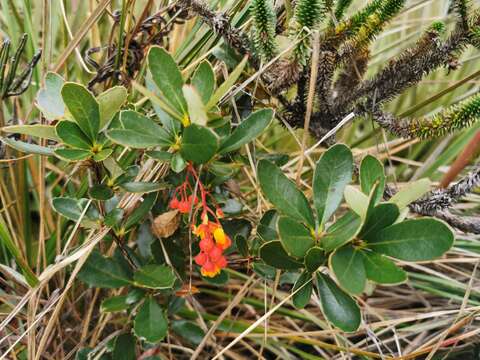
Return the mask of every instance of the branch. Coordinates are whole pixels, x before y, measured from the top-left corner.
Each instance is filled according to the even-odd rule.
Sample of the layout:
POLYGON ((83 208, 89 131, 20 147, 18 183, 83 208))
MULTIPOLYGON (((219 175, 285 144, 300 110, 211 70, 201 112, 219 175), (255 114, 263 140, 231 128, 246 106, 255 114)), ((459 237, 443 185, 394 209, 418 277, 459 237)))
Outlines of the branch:
POLYGON ((255 64, 257 61, 256 57, 251 53, 249 41, 243 32, 231 25, 229 17, 223 13, 212 11, 202 0, 179 0, 177 3, 179 7, 183 8, 184 10, 192 12, 198 15, 207 25, 211 27, 214 32, 222 37, 225 41, 225 42, 242 55, 249 55, 250 58, 255 64))
MULTIPOLYGON (((454 215, 447 209, 458 201, 464 196, 472 192, 474 188, 480 184, 480 163, 476 165, 475 169, 468 174, 459 181, 446 189, 440 189, 434 190, 421 199, 414 202, 409 205, 410 210, 418 214, 435 217, 445 221, 452 226, 462 231, 476 234, 480 234, 480 218, 476 217, 460 216, 454 215)), ((395 191, 391 187, 386 187, 385 192, 385 198, 389 198, 394 195, 395 191)))

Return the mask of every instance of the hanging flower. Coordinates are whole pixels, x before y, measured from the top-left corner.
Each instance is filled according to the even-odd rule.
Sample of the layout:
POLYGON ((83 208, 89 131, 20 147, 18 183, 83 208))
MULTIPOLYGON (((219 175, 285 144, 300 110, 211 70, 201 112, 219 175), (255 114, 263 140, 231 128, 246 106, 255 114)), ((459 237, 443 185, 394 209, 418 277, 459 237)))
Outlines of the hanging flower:
POLYGON ((174 193, 169 205, 171 209, 176 209, 181 213, 190 213, 192 210, 192 233, 200 239, 199 245, 200 251, 194 258, 195 262, 200 268, 201 276, 210 277, 216 277, 228 264, 223 252, 230 247, 232 243, 229 237, 225 232, 219 220, 224 217, 223 212, 216 203, 214 198, 208 192, 197 175, 193 167, 190 163, 187 168, 187 175, 184 183, 175 189, 174 193), (209 204, 207 199, 214 203, 214 211, 209 204), (198 198, 194 189, 198 190, 200 196, 198 198), (195 225, 196 220, 202 220, 199 224, 195 225), (191 179, 196 184, 192 187, 191 179))

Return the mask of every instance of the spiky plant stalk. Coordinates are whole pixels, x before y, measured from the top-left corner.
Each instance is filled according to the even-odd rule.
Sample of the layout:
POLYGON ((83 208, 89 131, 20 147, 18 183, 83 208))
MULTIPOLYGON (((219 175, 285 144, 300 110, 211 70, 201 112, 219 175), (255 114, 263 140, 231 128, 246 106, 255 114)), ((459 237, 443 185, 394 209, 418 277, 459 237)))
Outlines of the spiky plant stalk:
POLYGON ((295 8, 294 20, 291 32, 296 41, 299 41, 293 52, 294 61, 304 66, 305 66, 310 56, 311 48, 311 34, 312 32, 324 18, 324 13, 325 7, 322 0, 299 0, 295 8))
POLYGON ((469 0, 453 0, 451 4, 451 6, 452 10, 456 12, 460 18, 460 20, 462 24, 465 29, 468 27, 468 16, 469 0))
POLYGON ((389 21, 402 9, 405 3, 405 0, 388 0, 367 17, 362 25, 358 29, 351 39, 343 45, 343 50, 340 57, 344 59, 348 56, 354 53, 361 48, 369 45, 384 28, 389 21))
POLYGON ((253 42, 255 49, 259 54, 262 60, 267 61, 274 57, 277 51, 277 44, 275 36, 276 18, 272 0, 253 0, 250 7, 250 11, 253 17, 253 42))
POLYGON ((352 0, 339 0, 337 3, 334 14, 336 21, 338 21, 342 20, 343 17, 345 12, 351 4, 352 2, 352 0))
POLYGON ((424 139, 441 137, 447 134, 470 126, 480 119, 480 92, 463 101, 448 108, 431 117, 426 117, 412 120, 406 119, 399 120, 390 114, 385 114, 381 115, 377 113, 375 117, 378 123, 393 133, 406 138, 417 138, 424 139))

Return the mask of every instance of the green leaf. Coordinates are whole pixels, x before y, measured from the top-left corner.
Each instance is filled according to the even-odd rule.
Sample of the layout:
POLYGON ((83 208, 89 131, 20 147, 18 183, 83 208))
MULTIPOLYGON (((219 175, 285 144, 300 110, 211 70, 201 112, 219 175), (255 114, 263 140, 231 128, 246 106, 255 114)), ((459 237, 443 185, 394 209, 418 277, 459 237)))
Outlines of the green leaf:
POLYGON ((55 127, 51 125, 33 124, 35 125, 19 125, 7 126, 0 129, 7 133, 13 133, 43 138, 59 142, 59 139, 55 131, 55 127))
POLYGON ((119 208, 115 208, 105 215, 104 222, 106 226, 113 227, 119 225, 124 215, 124 210, 119 208))
POLYGON ((262 109, 251 114, 239 124, 233 132, 222 141, 220 148, 220 154, 224 154, 238 149, 253 140, 263 132, 272 121, 274 113, 272 109, 262 109))
POLYGON ((365 223, 359 236, 361 238, 368 238, 371 234, 375 233, 384 228, 393 224, 397 220, 400 215, 400 211, 397 205, 390 203, 381 203, 374 207, 370 213, 365 223))
POLYGON ((351 209, 362 218, 365 219, 367 213, 369 202, 369 197, 363 193, 355 187, 350 185, 345 186, 344 194, 345 200, 351 209))
POLYGON ((157 196, 158 192, 153 192, 144 197, 142 202, 140 204, 130 215, 127 219, 124 225, 124 229, 128 229, 132 226, 138 224, 149 212, 155 203, 157 196))
POLYGON ((163 310, 157 302, 152 297, 148 297, 141 306, 134 320, 134 333, 139 339, 144 340, 149 343, 156 343, 162 340, 166 336, 168 329, 168 321, 163 310))
POLYGON ((126 300, 127 300, 127 295, 121 295, 117 296, 113 296, 102 301, 101 306, 101 312, 106 313, 123 311, 129 308, 129 305, 126 300))
POLYGON ((173 154, 171 162, 171 168, 175 173, 179 173, 185 169, 187 165, 187 163, 180 153, 178 152, 173 154))
POLYGON ((382 284, 398 284, 403 282, 407 280, 407 275, 405 271, 397 266, 395 263, 383 255, 381 255, 371 251, 362 251, 364 267, 366 271, 366 275, 368 279, 377 283, 382 284))
POLYGON ((61 91, 63 100, 74 120, 87 137, 93 142, 95 140, 100 129, 100 118, 99 105, 92 93, 83 86, 76 83, 66 82, 61 91))
POLYGON ((361 252, 350 245, 348 245, 336 250, 331 256, 329 260, 330 264, 329 265, 340 285, 348 292, 354 294, 359 294, 363 292, 366 282, 366 274, 363 262, 363 257, 361 252))
POLYGON ((189 118, 191 123, 203 126, 206 126, 208 119, 207 112, 200 96, 196 89, 190 85, 184 85, 182 90, 185 99, 187 103, 189 118))
POLYGON ((112 355, 112 359, 119 360, 135 360, 136 358, 135 343, 135 339, 132 335, 128 334, 122 334, 116 338, 112 355))
POLYGON ((211 129, 194 124, 184 128, 181 147, 180 151, 184 159, 192 161, 198 164, 202 164, 207 162, 215 155, 219 145, 218 137, 211 129))
POLYGON ((379 184, 376 190, 374 197, 374 203, 376 204, 382 199, 385 186, 386 177, 385 177, 383 164, 377 159, 370 155, 366 155, 363 159, 360 166, 360 183, 361 189, 363 193, 369 195, 372 189, 376 182, 379 184))
POLYGON ((100 130, 105 129, 113 118, 116 113, 121 109, 122 105, 126 102, 128 94, 126 88, 122 86, 115 86, 101 93, 97 98, 99 104, 100 120, 100 130))
POLYGON ((289 256, 284 249, 280 241, 270 241, 262 245, 259 250, 259 255, 262 260, 268 265, 272 266, 278 269, 291 270, 301 268, 302 264, 289 256))
POLYGON ((361 228, 362 222, 361 218, 351 210, 339 219, 327 229, 327 233, 321 238, 321 246, 327 251, 331 251, 347 243, 353 239, 359 232, 361 228))
POLYGON ((40 89, 37 95, 36 102, 37 106, 46 118, 51 121, 61 118, 65 115, 65 105, 62 98, 61 94, 61 90, 63 86, 64 80, 61 76, 57 74, 52 72, 48 72, 45 78, 45 88, 40 89))
POLYGON ((106 288, 117 288, 131 285, 131 275, 129 271, 113 257, 111 258, 103 257, 97 250, 93 250, 78 275, 78 278, 83 282, 93 287, 106 288))
POLYGON ((288 217, 280 217, 277 223, 278 231, 282 245, 289 255, 299 258, 303 258, 309 249, 314 246, 315 242, 310 231, 302 224, 288 217))
POLYGON ((345 187, 352 180, 353 164, 353 157, 349 148, 342 144, 338 144, 329 148, 322 156, 317 163, 315 170, 313 181, 314 203, 317 213, 318 220, 321 225, 325 224, 341 203, 345 187))
POLYGON ((122 127, 109 130, 106 133, 107 137, 114 142, 127 147, 142 149, 157 146, 166 146, 170 145, 168 134, 163 128, 152 120, 135 111, 128 110, 120 112, 120 123, 122 127))
POLYGON ((172 288, 176 279, 175 275, 171 267, 164 265, 159 265, 151 264, 142 267, 135 272, 134 277, 134 282, 136 286, 154 289, 167 289, 172 288))
POLYGON ((278 239, 277 226, 278 217, 278 213, 275 209, 271 209, 265 212, 260 221, 257 227, 257 234, 263 241, 267 241, 274 240, 278 239))
POLYGON ((57 135, 65 144, 77 149, 90 150, 92 146, 92 143, 88 137, 84 133, 76 123, 69 121, 64 120, 58 122, 55 128, 57 135))
POLYGON ((261 160, 258 164, 258 168, 257 173, 261 188, 268 200, 281 212, 297 220, 302 221, 314 228, 315 224, 312 211, 305 196, 296 186, 292 181, 287 178, 279 168, 272 163, 266 160, 261 160))
POLYGON ((154 192, 165 189, 168 186, 164 183, 158 182, 159 183, 143 182, 125 182, 120 185, 121 188, 126 191, 133 193, 147 193, 154 192))
POLYGON ((306 271, 305 271, 300 274, 292 289, 292 293, 295 293, 292 298, 293 305, 298 309, 303 309, 310 301, 311 296, 313 288, 312 274, 306 271), (294 292, 298 290, 296 289, 301 289, 296 293, 294 292))
POLYGON ((236 83, 242 72, 247 62, 248 58, 246 55, 241 62, 237 66, 229 75, 226 79, 218 88, 213 94, 210 99, 206 105, 207 111, 214 107, 223 96, 227 94, 227 93, 231 88, 236 83))
POLYGON ((93 155, 93 153, 88 150, 76 149, 71 149, 66 148, 62 149, 56 149, 54 152, 55 155, 63 160, 75 162, 76 161, 82 161, 87 159, 93 155))
POLYGON ((216 82, 214 72, 210 63, 206 59, 200 63, 200 64, 195 71, 191 80, 191 84, 194 86, 200 95, 204 104, 207 104, 214 91, 216 82))
POLYGON ((164 49, 157 46, 152 46, 148 54, 148 62, 150 71, 153 79, 158 88, 161 92, 168 103, 180 114, 187 114, 187 105, 182 90, 184 84, 182 76, 172 56, 164 49))
POLYGON ((108 186, 104 184, 97 184, 92 186, 89 190, 89 195, 92 199, 101 200, 107 200, 111 198, 114 194, 112 189, 108 186))
POLYGON ((239 252, 242 256, 247 257, 249 256, 249 249, 247 239, 241 234, 237 234, 234 239, 235 239, 235 243, 237 248, 239 252))
POLYGON ((400 210, 401 210, 414 201, 415 201, 430 191, 431 182, 428 178, 424 178, 413 182, 410 182, 405 186, 390 199, 389 202, 397 204, 400 210))
POLYGON ((57 197, 52 199, 52 205, 53 209, 63 216, 71 220, 76 221, 81 217, 81 215, 84 211, 87 202, 86 199, 76 199, 65 197, 57 197))
POLYGON ((321 273, 317 273, 317 285, 323 313, 328 320, 335 326, 346 332, 353 332, 357 330, 360 325, 361 319, 360 310, 355 300, 337 286, 334 281, 330 279, 327 275, 321 273))
POLYGON ((323 265, 326 261, 327 260, 324 252, 321 248, 316 246, 309 249, 305 257, 304 261, 306 270, 307 270, 311 273, 315 272, 319 267, 323 265))
POLYGON ((1 141, 14 149, 24 153, 31 154, 35 154, 47 156, 51 156, 55 155, 54 151, 51 148, 38 145, 24 142, 16 140, 9 138, 0 138, 1 141))
POLYGON ((113 150, 112 148, 105 148, 107 149, 102 149, 102 150, 93 154, 93 160, 96 162, 101 162, 105 160, 112 154, 113 150))
POLYGON ((174 154, 166 151, 152 150, 150 151, 145 152, 147 156, 148 156, 156 160, 164 162, 171 162, 174 154))
POLYGON ((365 239, 368 243, 368 247, 375 251, 401 260, 410 261, 422 261, 431 260, 441 256, 450 249, 454 241, 454 235, 450 228, 443 222, 432 218, 422 218, 418 219, 408 220, 392 225, 372 234, 365 239))
POLYGON ((205 333, 198 325, 191 321, 183 320, 176 320, 171 323, 171 328, 177 335, 181 337, 189 343, 195 345, 199 345, 203 339, 205 335, 205 333))

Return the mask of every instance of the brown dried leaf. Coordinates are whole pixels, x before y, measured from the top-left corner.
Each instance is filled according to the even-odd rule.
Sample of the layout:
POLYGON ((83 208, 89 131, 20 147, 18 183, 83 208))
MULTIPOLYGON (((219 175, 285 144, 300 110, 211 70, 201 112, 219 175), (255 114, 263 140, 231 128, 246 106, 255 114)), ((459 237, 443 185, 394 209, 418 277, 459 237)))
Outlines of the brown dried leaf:
POLYGON ((172 210, 164 213, 160 215, 155 218, 152 227, 152 231, 157 237, 162 238, 166 238, 170 236, 178 229, 180 222, 181 214, 176 210, 172 210))

